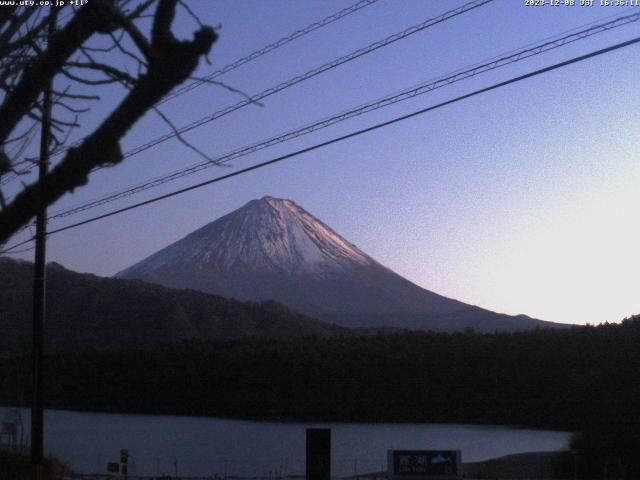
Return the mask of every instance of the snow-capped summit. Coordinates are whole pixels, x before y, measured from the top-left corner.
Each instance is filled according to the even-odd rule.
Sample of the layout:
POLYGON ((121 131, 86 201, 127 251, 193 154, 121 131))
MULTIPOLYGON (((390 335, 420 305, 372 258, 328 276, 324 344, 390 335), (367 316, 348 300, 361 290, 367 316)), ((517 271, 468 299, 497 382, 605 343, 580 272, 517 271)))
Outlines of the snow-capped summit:
POLYGON ((450 331, 470 327, 483 331, 526 329, 545 323, 523 316, 515 317, 499 314, 444 297, 419 287, 380 264, 294 202, 267 196, 247 203, 242 207, 210 223, 118 274, 121 278, 140 279, 176 288, 190 288, 242 300, 277 300, 303 313, 348 327, 365 327, 388 326, 403 328, 419 328, 450 331))
POLYGON ((205 240, 206 246, 201 244, 202 262, 213 262, 223 271, 231 271, 235 268, 261 269, 266 268, 291 272, 344 268, 352 264, 366 265, 373 262, 369 257, 292 201, 270 197, 263 197, 262 199, 251 201, 243 207, 196 232, 209 240, 205 240))
POLYGON ((347 268, 356 265, 374 265, 375 261, 292 201, 267 196, 259 200, 253 200, 237 210, 193 232, 181 240, 158 252, 147 259, 118 274, 123 277, 137 276, 163 268, 188 264, 197 269, 214 269, 222 273, 261 271, 286 272, 290 274, 312 271, 319 273, 347 268))

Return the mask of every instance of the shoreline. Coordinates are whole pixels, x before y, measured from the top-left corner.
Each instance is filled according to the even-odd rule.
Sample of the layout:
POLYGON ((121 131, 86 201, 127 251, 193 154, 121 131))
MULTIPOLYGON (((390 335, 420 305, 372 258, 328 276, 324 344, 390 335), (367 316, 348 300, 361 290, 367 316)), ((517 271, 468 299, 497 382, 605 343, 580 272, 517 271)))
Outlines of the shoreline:
MULTIPOLYGON (((465 422, 424 421, 416 420, 361 420, 319 419, 311 417, 296 418, 290 417, 271 418, 246 416, 226 416, 178 413, 151 412, 133 411, 103 410, 86 408, 44 407, 44 411, 94 414, 143 416, 154 417, 198 418, 210 420, 281 424, 285 425, 294 424, 316 424, 361 425, 414 425, 421 426, 425 425, 442 426, 478 427, 499 429, 531 430, 543 432, 557 432, 571 434, 575 431, 561 428, 545 427, 523 424, 502 424, 475 422, 471 421, 465 422)), ((0 404, 0 409, 11 408, 19 408, 30 413, 30 407, 6 403, 0 404)))

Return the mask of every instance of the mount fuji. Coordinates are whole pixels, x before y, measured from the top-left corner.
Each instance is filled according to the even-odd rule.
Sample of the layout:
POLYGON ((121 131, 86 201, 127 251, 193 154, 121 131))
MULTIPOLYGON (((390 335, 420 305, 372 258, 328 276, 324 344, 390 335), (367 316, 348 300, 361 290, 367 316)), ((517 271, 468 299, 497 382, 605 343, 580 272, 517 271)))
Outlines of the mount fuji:
POLYGON ((134 265, 118 273, 116 277, 142 280, 175 288, 187 288, 243 300, 260 301, 270 299, 276 300, 304 314, 350 328, 386 327, 443 331, 454 331, 470 328, 483 332, 523 330, 538 327, 561 326, 522 315, 514 316, 497 313, 442 296, 417 286, 379 263, 292 201, 270 197, 250 202, 238 209, 210 223, 134 265))

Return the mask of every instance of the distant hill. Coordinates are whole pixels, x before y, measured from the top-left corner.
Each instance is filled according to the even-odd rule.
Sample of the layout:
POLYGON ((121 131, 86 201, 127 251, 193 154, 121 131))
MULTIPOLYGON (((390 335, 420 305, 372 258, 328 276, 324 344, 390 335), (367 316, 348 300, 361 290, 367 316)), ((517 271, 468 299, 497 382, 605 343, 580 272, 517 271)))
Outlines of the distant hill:
POLYGON ((307 315, 350 328, 367 328, 390 327, 398 329, 430 330, 451 332, 471 328, 480 332, 527 330, 538 327, 556 327, 561 325, 534 319, 524 315, 513 316, 494 312, 458 301, 421 288, 382 265, 291 200, 264 197, 250 202, 237 210, 193 232, 182 239, 117 274, 118 278, 139 279, 171 287, 188 288, 238 299, 255 301, 273 299, 307 315))
MULTIPOLYGON (((284 339, 315 335, 321 337, 345 331, 341 328, 321 322, 295 312, 273 301, 258 303, 236 301, 191 290, 177 290, 143 282, 108 278, 72 272, 57 264, 50 264, 47 273, 47 317, 45 335, 48 351, 122 347, 140 347, 178 342, 190 339, 227 340, 250 336, 284 339)), ((32 264, 0 257, 0 353, 23 351, 30 348, 32 304, 32 264)))

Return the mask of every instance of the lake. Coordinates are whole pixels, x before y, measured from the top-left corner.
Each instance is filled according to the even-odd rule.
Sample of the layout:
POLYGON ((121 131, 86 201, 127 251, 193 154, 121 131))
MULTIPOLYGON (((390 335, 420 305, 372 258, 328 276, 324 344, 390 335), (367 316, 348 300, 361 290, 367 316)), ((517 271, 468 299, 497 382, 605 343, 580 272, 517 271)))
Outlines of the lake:
MULTIPOLYGON (((437 424, 294 423, 260 422, 197 417, 111 414, 48 410, 45 414, 45 451, 68 462, 78 471, 85 473, 106 473, 106 463, 119 461, 119 450, 125 448, 129 451, 130 473, 141 475, 175 474, 198 476, 212 475, 271 476, 303 473, 305 457, 305 429, 309 427, 332 428, 332 474, 341 476, 386 469, 386 450, 391 449, 457 449, 462 451, 463 461, 476 461, 519 452, 560 450, 567 448, 570 434, 566 432, 534 430, 493 426, 437 424)), ((28 410, 23 410, 23 419, 28 426, 30 416, 28 410)), ((4 409, 0 407, 0 418, 4 417, 4 409)))

